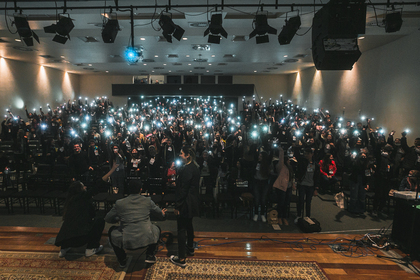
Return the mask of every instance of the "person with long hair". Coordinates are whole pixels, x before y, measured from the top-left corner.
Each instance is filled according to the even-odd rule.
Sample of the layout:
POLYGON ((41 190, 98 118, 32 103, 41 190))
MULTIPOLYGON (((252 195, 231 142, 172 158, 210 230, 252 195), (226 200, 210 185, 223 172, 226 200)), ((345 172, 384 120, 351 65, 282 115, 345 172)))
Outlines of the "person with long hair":
POLYGON ((267 197, 269 189, 270 162, 268 152, 263 151, 258 154, 258 161, 255 167, 254 172, 253 183, 254 205, 254 214, 253 221, 257 222, 260 214, 262 222, 266 222, 266 209, 267 197))
POLYGON ((180 156, 183 164, 178 173, 178 180, 176 184, 176 199, 174 212, 177 217, 178 245, 178 256, 173 255, 170 257, 170 261, 177 266, 184 267, 186 266, 186 256, 194 256, 194 250, 193 244, 194 238, 194 231, 192 222, 193 216, 199 216, 199 212, 200 204, 198 191, 200 178, 200 171, 198 165, 195 161, 195 154, 191 147, 185 146, 181 149, 180 156))
POLYGON ((295 187, 294 182, 294 175, 293 170, 291 166, 289 157, 280 156, 284 158, 283 162, 279 162, 279 174, 276 180, 273 185, 277 198, 278 225, 289 225, 287 218, 287 208, 290 202, 291 197, 292 193, 292 189, 295 187))
POLYGON ((110 163, 111 167, 115 162, 118 166, 118 167, 112 175, 111 174, 112 185, 114 193, 116 193, 124 195, 125 177, 125 157, 123 152, 119 147, 118 145, 113 145, 112 150, 110 163))
POLYGON ((59 254, 59 257, 64 257, 69 250, 73 247, 80 247, 87 243, 85 252, 86 258, 102 251, 103 247, 99 242, 105 225, 104 218, 95 218, 95 210, 92 201, 92 189, 88 191, 81 181, 75 181, 70 185, 64 207, 63 223, 56 238, 55 245, 61 247, 59 254))
POLYGON ((318 183, 319 177, 319 167, 313 158, 315 154, 311 148, 306 148, 304 151, 304 156, 299 158, 295 176, 296 176, 297 185, 298 193, 297 216, 294 222, 297 223, 299 218, 303 215, 303 210, 306 205, 306 216, 311 218, 311 203, 315 188, 318 183))
POLYGON ((335 162, 332 155, 333 154, 327 153, 322 160, 320 160, 319 164, 320 168, 321 180, 320 185, 321 189, 320 191, 324 192, 329 191, 333 191, 332 188, 334 185, 338 180, 335 176, 337 169, 335 162))

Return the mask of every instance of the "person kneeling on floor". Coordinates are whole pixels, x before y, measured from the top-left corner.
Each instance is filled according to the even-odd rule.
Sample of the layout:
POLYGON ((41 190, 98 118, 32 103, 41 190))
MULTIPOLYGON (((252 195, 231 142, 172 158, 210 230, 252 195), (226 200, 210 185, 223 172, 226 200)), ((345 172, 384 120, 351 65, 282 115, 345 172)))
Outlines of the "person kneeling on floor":
POLYGON ((85 252, 86 257, 89 257, 103 250, 103 246, 99 244, 105 224, 104 219, 102 218, 95 218, 95 210, 92 201, 92 196, 94 192, 94 188, 87 189, 81 181, 76 181, 70 184, 67 198, 64 206, 63 223, 56 238, 55 245, 62 247, 59 253, 59 257, 64 257, 69 250, 73 247, 79 247, 87 244, 85 252))
POLYGON ((129 196, 125 198, 116 201, 115 206, 106 214, 105 221, 109 223, 115 223, 119 222, 120 226, 112 226, 109 230, 108 234, 110 242, 113 248, 121 267, 125 267, 127 262, 125 250, 136 250, 147 246, 145 263, 155 263, 156 259, 155 255, 157 248, 157 243, 160 238, 161 231, 159 227, 151 223, 150 219, 150 215, 155 213, 164 218, 167 208, 161 209, 152 201, 150 197, 145 197, 140 194, 142 189, 140 180, 134 180, 129 183, 129 196))

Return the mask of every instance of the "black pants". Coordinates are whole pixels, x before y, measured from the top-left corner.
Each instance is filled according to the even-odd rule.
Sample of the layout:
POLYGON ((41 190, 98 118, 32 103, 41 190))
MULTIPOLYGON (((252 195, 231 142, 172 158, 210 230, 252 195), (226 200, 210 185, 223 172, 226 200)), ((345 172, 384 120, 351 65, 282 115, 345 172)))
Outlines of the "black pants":
POLYGON ((311 203, 315 188, 312 186, 300 185, 298 183, 298 196, 297 213, 297 217, 301 217, 303 210, 304 207, 306 206, 306 216, 309 217, 311 216, 311 203), (306 201, 306 205, 305 204, 306 201))
POLYGON ((186 256, 186 244, 189 248, 193 248, 194 232, 194 231, 192 223, 192 218, 185 217, 181 216, 178 216, 177 219, 178 244, 178 257, 183 260, 186 256))
POLYGON ((88 234, 83 236, 75 237, 65 240, 62 241, 61 245, 61 249, 65 249, 71 247, 80 247, 86 244, 87 244, 86 249, 90 249, 97 248, 100 246, 100 240, 105 226, 105 222, 103 218, 95 218, 92 226, 88 234))
MULTIPOLYGON (((109 229, 108 233, 109 239, 115 253, 119 262, 121 262, 125 260, 127 256, 126 257, 126 253, 124 249, 115 245, 114 244, 112 241, 112 234, 111 234, 113 230, 117 230, 118 227, 117 226, 113 226, 109 229)), ((153 243, 155 244, 149 244, 147 247, 146 251, 146 255, 152 255, 154 256, 157 250, 157 243, 153 243)), ((133 249, 128 249, 131 250, 135 250, 143 248, 146 248, 144 247, 141 247, 133 249)), ((159 240, 160 238, 160 233, 159 235, 159 240)))

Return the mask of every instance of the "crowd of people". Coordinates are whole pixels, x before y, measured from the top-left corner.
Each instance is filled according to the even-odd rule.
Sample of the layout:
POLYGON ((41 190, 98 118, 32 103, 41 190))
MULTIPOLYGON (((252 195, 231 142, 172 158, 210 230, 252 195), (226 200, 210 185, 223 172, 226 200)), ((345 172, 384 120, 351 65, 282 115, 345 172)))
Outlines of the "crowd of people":
MULTIPOLYGON (((214 194, 216 186, 226 184, 216 190, 236 193, 235 184, 246 182, 248 187, 240 189, 252 194, 254 202, 253 220, 267 222, 267 205, 277 204, 278 224, 288 225, 287 212, 293 187, 298 191, 297 216, 311 216, 311 199, 316 193, 335 192, 344 177, 348 178, 350 193, 349 211, 357 215, 365 213, 365 195, 368 190, 375 191, 373 215, 382 215, 390 189, 416 190, 420 164, 420 138, 416 138, 413 147, 407 143, 407 131, 403 131, 398 138, 394 130, 388 132, 373 126, 373 120, 362 116, 359 121, 345 120, 344 115, 332 117, 328 111, 321 108, 310 111, 287 100, 265 101, 242 99, 242 104, 229 103, 222 97, 139 97, 137 102, 130 98, 127 105, 121 107, 115 106, 105 96, 89 102, 80 98, 53 108, 26 111, 26 121, 9 110, 2 123, 1 141, 11 141, 15 154, 21 155, 25 162, 49 164, 66 164, 75 180, 88 181, 89 175, 105 166, 117 166, 111 175, 112 192, 124 195, 132 192, 126 189, 127 177, 152 178, 162 178, 165 192, 177 192, 180 161, 188 146, 188 155, 193 155, 190 160, 199 168, 200 186, 193 186, 208 194, 214 194), (29 142, 35 140, 40 144, 41 152, 35 155, 29 148, 29 142)), ((177 224, 184 232, 192 230, 190 215, 177 224)), ((180 263, 185 263, 185 247, 178 258, 173 258, 180 263)))

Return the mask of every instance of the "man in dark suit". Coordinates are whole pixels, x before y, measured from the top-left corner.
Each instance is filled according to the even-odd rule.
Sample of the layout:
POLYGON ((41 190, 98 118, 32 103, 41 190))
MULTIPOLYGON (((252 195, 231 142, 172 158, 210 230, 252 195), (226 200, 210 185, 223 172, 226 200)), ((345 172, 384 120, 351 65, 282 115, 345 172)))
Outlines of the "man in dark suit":
POLYGON ((193 242, 194 240, 194 231, 192 222, 193 216, 199 216, 199 207, 200 205, 198 192, 200 177, 200 171, 198 165, 195 161, 195 153, 190 147, 184 146, 181 150, 180 156, 184 164, 184 166, 178 171, 178 178, 176 186, 176 195, 177 195, 174 212, 177 217, 178 245, 178 256, 173 255, 170 257, 170 261, 177 266, 184 267, 186 266, 186 255, 193 256, 194 252, 193 242))
POLYGON ((114 206, 105 217, 105 221, 109 223, 120 223, 119 227, 115 226, 110 228, 108 233, 110 242, 119 261, 120 267, 126 267, 126 253, 124 249, 131 250, 139 249, 147 246, 145 263, 156 263, 155 253, 157 248, 157 243, 160 237, 161 229, 157 226, 152 224, 150 220, 150 214, 155 213, 164 217, 167 209, 161 209, 152 201, 150 197, 145 197, 141 195, 141 181, 134 180, 129 183, 129 196, 125 198, 116 201, 114 206))

